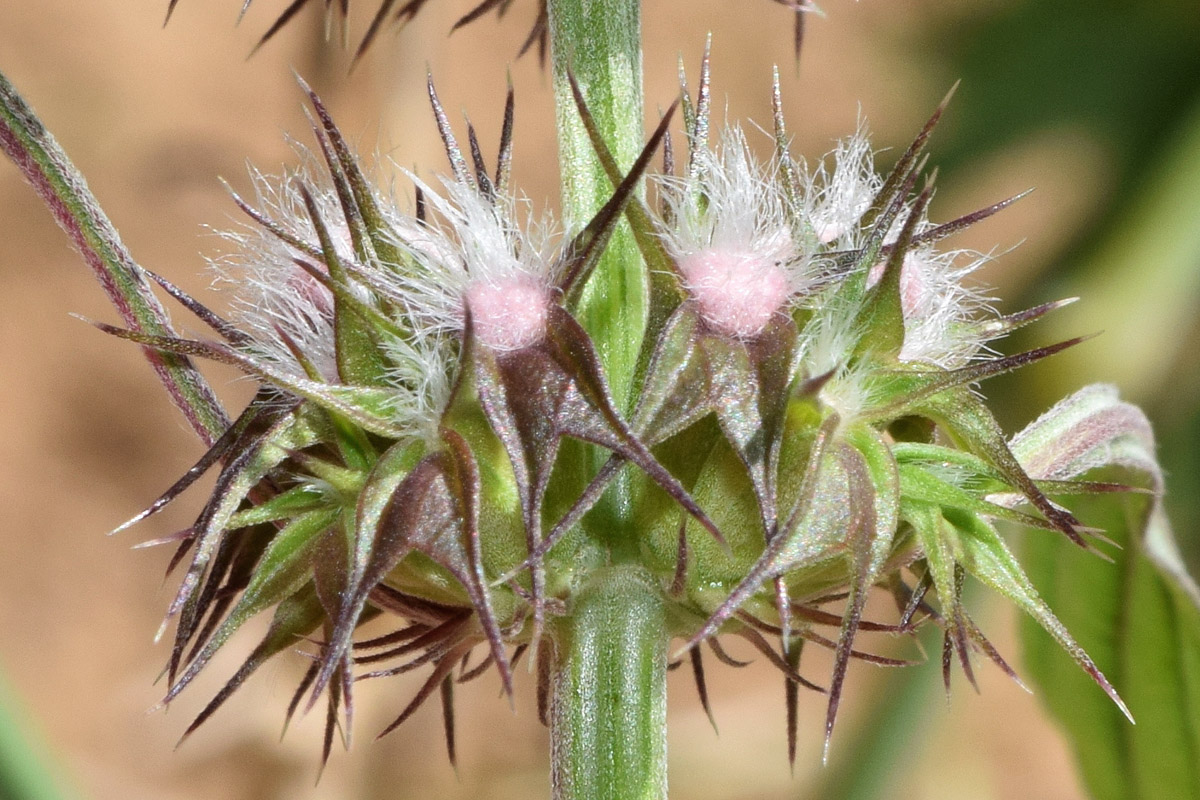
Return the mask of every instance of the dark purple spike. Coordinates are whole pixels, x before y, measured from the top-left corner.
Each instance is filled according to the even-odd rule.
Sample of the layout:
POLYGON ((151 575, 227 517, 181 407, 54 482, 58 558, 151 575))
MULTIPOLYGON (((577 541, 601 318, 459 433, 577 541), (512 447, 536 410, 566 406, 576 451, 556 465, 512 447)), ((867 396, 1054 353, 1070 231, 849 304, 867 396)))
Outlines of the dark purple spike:
POLYGON ((190 532, 190 536, 184 537, 169 561, 164 576, 164 580, 170 576, 176 569, 193 546, 195 542, 195 529, 194 526, 185 530, 190 532))
POLYGON ((980 324, 979 329, 983 335, 992 338, 1004 335, 1040 319, 1048 313, 1076 302, 1078 298, 1073 297, 1041 304, 1032 308, 996 319, 985 321, 980 324))
POLYGON ((455 22, 451 29, 452 33, 460 28, 465 26, 475 21, 493 9, 505 2, 505 0, 483 0, 455 22))
POLYGON ((434 671, 422 686, 414 698, 395 720, 384 729, 376 738, 382 738, 405 722, 442 683, 451 672, 461 656, 469 651, 474 646, 474 642, 467 641, 460 644, 444 656, 437 662, 434 671))
POLYGON ((908 192, 902 190, 902 186, 909 181, 916 165, 934 129, 958 86, 956 82, 937 107, 909 147, 897 162, 885 180, 870 208, 863 217, 864 222, 874 222, 887 206, 892 205, 895 197, 903 198, 908 192))
MULTIPOLYGON (((1045 494, 1085 494, 1124 493, 1150 495, 1156 494, 1154 489, 1118 483, 1081 480, 1036 480, 1034 481, 1045 494)), ((1107 543, 1120 547, 1118 543, 1109 540, 1107 543)))
POLYGON ((339 711, 342 683, 340 679, 332 682, 328 693, 324 726, 321 757, 317 778, 318 783, 331 754, 334 734, 339 722, 339 711))
POLYGON ((354 716, 354 703, 353 694, 354 676, 352 670, 352 663, 348 652, 343 658, 343 662, 339 672, 340 678, 344 725, 342 729, 342 740, 343 746, 347 751, 351 748, 354 716))
POLYGON ((146 274, 157 283, 173 298, 227 341, 236 346, 245 344, 251 341, 251 337, 238 329, 202 304, 179 287, 156 273, 145 269, 146 274))
POLYGON ((522 644, 515 646, 510 662, 510 666, 515 669, 520 662, 520 661, 529 650, 528 644, 522 644))
POLYGON ((454 682, 452 674, 446 674, 440 685, 440 693, 443 722, 448 758, 452 767, 457 768, 456 753, 455 722, 453 697, 454 691, 454 682))
POLYGON ((267 397, 260 391, 252 402, 242 413, 192 467, 187 470, 171 487, 140 513, 111 531, 109 535, 114 535, 157 513, 193 484, 215 464, 228 454, 251 427, 256 420, 273 416, 267 405, 267 397))
POLYGON ((486 198, 494 200, 496 196, 495 188, 491 182, 476 132, 472 123, 467 119, 468 142, 476 177, 481 194, 486 198))
POLYGON ((432 629, 428 625, 421 623, 414 623, 390 634, 386 634, 372 639, 354 642, 352 646, 354 650, 363 650, 376 648, 409 641, 419 637, 432 629))
MULTIPOLYGON (((455 682, 461 684, 467 683, 480 677, 487 672, 494 662, 494 658, 489 652, 479 664, 469 670, 461 671, 459 676, 455 682)), ((510 667, 515 665, 516 658, 515 653, 510 662, 510 667)))
POLYGON ((604 465, 568 510, 526 560, 504 577, 509 578, 526 569, 535 568, 559 540, 576 525, 601 497, 622 466, 627 463, 623 457, 614 454, 604 465))
MULTIPOLYGON (((894 667, 915 666, 923 662, 889 657, 858 650, 850 649, 850 658, 881 666, 894 667)), ((805 641, 813 643, 831 651, 836 651, 838 647, 838 642, 818 634, 810 628, 803 628, 793 633, 793 638, 799 638, 805 641)), ((737 616, 742 621, 761 631, 775 635, 779 635, 781 631, 779 627, 771 625, 755 618, 744 612, 739 612, 737 616)), ((858 631, 865 631, 870 629, 871 623, 860 621, 858 631)), ((841 623, 843 618, 838 617, 837 622, 841 623)))
MULTIPOLYGON (((660 328, 665 323, 670 311, 685 297, 679 281, 675 276, 678 271, 658 236, 645 203, 638 197, 633 197, 627 205, 625 211, 636 242, 649 271, 652 305, 657 311, 649 320, 646 336, 647 343, 657 341, 660 328)), ((619 186, 624 177, 603 136, 585 103, 581 89, 570 74, 572 91, 576 106, 598 160, 614 187, 619 186)), ((664 135, 664 144, 669 136, 668 130, 664 135)))
POLYGON ((178 4, 179 0, 169 0, 168 7, 163 24, 164 28, 168 25, 178 4))
MULTIPOLYGON (((1070 512, 1054 504, 1037 486, 1010 450, 1003 432, 994 418, 980 399, 966 388, 951 393, 944 392, 927 399, 928 415, 936 417, 954 438, 959 439, 966 449, 985 459, 1002 474, 1006 482, 1018 490, 1058 529, 1077 545, 1092 552, 1099 552, 1085 541, 1079 531, 1080 523, 1070 512)), ((1055 352, 1079 340, 1073 340, 1056 347, 1055 352)))
POLYGON ((563 434, 608 448, 632 462, 713 535, 724 548, 728 546, 718 528, 674 476, 665 469, 619 416, 613 405, 598 357, 586 332, 561 306, 552 306, 546 343, 552 356, 568 376, 576 393, 566 392, 557 409, 559 430, 563 434))
MULTIPOLYGON (((352 247, 357 258, 364 263, 368 263, 372 257, 370 236, 358 198, 348 176, 343 169, 343 162, 326 132, 326 116, 321 117, 320 123, 310 117, 310 123, 326 164, 346 225, 351 237, 352 247)), ((330 252, 322 236, 327 235, 318 210, 306 186, 301 181, 300 186, 311 221, 320 239, 325 261, 332 271, 338 270, 339 265, 328 263, 337 260, 336 251, 330 252)), ((316 94, 301 80, 301 85, 312 99, 316 94)), ((318 114, 323 107, 313 104, 318 114)))
MULTIPOLYGON (((786 731, 789 766, 794 771, 797 746, 799 685, 790 680, 785 680, 786 731)), ((795 641, 790 647, 785 643, 784 649, 786 661, 791 669, 798 672, 802 646, 802 640, 795 641)))
POLYGON ((1095 334, 1077 337, 1035 349, 951 370, 942 370, 934 372, 901 372, 889 373, 898 379, 911 381, 912 389, 899 393, 899 399, 882 407, 868 411, 872 419, 892 419, 905 413, 905 409, 916 406, 931 397, 951 389, 981 382, 1032 364, 1094 338, 1095 334))
MULTIPOLYGON (((715 733, 720 734, 710 704, 706 684, 701 650, 697 648, 692 648, 689 653, 693 676, 700 701, 705 712, 715 733)), ((788 685, 792 685, 792 681, 787 681, 788 685)))
POLYGON ((544 69, 546 65, 549 40, 549 17, 547 0, 540 0, 538 14, 526 39, 519 50, 518 57, 523 56, 536 42, 538 49, 539 65, 544 69))
POLYGON ((830 742, 840 703, 841 695, 855 637, 859 628, 869 589, 872 547, 876 532, 875 492, 864 458, 851 446, 841 446, 837 454, 847 475, 850 501, 850 517, 848 539, 854 559, 854 578, 850 590, 850 595, 835 653, 834 670, 831 679, 825 726, 825 736, 823 760, 827 761, 830 742))
POLYGON ((307 669, 296 689, 287 707, 283 729, 281 733, 281 740, 285 735, 302 699, 315 679, 319 668, 319 662, 314 661, 307 669))
POLYGON ((382 0, 378 9, 352 58, 351 69, 356 66, 376 38, 396 0, 382 0))
POLYGON ((512 164, 515 98, 511 75, 508 75, 507 88, 504 113, 497 159, 497 165, 494 182, 498 194, 504 196, 508 195, 512 164))
POLYGON ((550 647, 538 649, 537 655, 537 707, 538 719, 544 726, 549 727, 550 722, 551 690, 551 685, 553 666, 553 657, 550 647))
MULTIPOLYGON (((806 605, 791 606, 791 616, 820 624, 832 626, 840 626, 842 622, 842 616, 806 605)), ((863 620, 860 623, 860 631, 872 632, 905 633, 908 629, 900 625, 894 625, 863 620)))
POLYGON ((316 628, 322 616, 320 607, 312 593, 305 594, 301 593, 290 598, 278 607, 267 634, 233 676, 187 728, 180 740, 180 744, 213 715, 238 688, 264 663, 275 655, 293 646, 297 636, 305 634, 316 628))
POLYGON ((954 567, 954 597, 952 603, 951 625, 949 629, 954 638, 954 644, 957 651, 962 669, 968 681, 978 694, 980 690, 974 675, 974 671, 970 661, 970 648, 967 637, 967 624, 962 605, 962 594, 966 573, 961 564, 956 563, 954 567))
POLYGON ((318 261, 323 261, 323 255, 320 249, 305 242, 256 209, 244 200, 227 185, 227 189, 236 205, 256 223, 287 245, 318 261))
MULTIPOLYGON (((257 536, 246 534, 238 536, 234 542, 233 554, 222 586, 216 590, 206 610, 207 615, 203 625, 193 639, 192 646, 183 663, 188 664, 193 663, 215 631, 238 594, 248 586, 253 571, 272 533, 268 530, 257 536)), ((202 609, 206 605, 201 603, 202 609)))
MULTIPOLYGON (((565 264, 560 286, 565 296, 570 297, 581 288, 604 249, 617 222, 634 195, 637 186, 649 165, 654 154, 666 133, 677 106, 677 101, 670 106, 626 176, 617 186, 612 196, 568 246, 563 257, 565 264)), ((582 95, 572 75, 572 88, 576 93, 577 103, 582 103, 582 95)))
MULTIPOLYGON (((688 544, 686 534, 686 516, 681 518, 678 535, 678 545, 676 567, 670 591, 672 597, 682 597, 686 591, 686 582, 688 570, 688 544)), ((691 652, 696 652, 694 647, 691 652)))
POLYGON ((289 24, 294 17, 307 5, 309 0, 294 0, 280 15, 254 46, 250 54, 252 56, 263 46, 285 27, 289 24))
MULTIPOLYGON (((469 571, 459 577, 463 582, 488 642, 491 653, 501 676, 505 692, 512 697, 512 676, 502 637, 491 606, 483 565, 479 533, 480 482, 476 460, 466 440, 454 430, 445 427, 440 434, 448 446, 455 468, 453 472, 458 485, 456 494, 460 504, 461 519, 465 528, 467 566, 469 571)), ((426 552, 445 566, 451 567, 427 548, 426 552)))
POLYGON ((415 197, 414 201, 415 209, 415 216, 418 222, 423 224, 427 222, 427 206, 423 189, 418 185, 415 190, 415 197))
POLYGON ((728 655, 719 642, 718 638, 714 636, 705 640, 709 645, 717 659, 722 663, 735 668, 742 668, 750 665, 752 662, 735 659, 728 655))
POLYGON ((368 596, 373 605, 398 616, 430 626, 440 625, 448 616, 456 614, 462 610, 458 607, 444 605, 405 594, 383 583, 373 586, 368 596))
POLYGON ((954 648, 951 635, 949 628, 947 628, 943 635, 942 657, 941 661, 943 681, 948 703, 951 698, 951 669, 954 657, 954 648))
MULTIPOLYGON (((440 659, 462 642, 468 640, 465 635, 460 635, 433 644, 428 650, 420 655, 395 667, 360 674, 356 680, 367 680, 385 677, 391 677, 407 673, 440 659)), ((477 640, 471 639, 472 644, 477 640)))
POLYGON ((456 641, 462 638, 462 633, 469 619, 469 612, 464 612, 449 619, 440 625, 429 630, 423 634, 392 649, 354 659, 355 663, 362 665, 384 661, 451 641, 456 641))
MULTIPOLYGON (((802 7, 808 3, 802 3, 797 5, 794 14, 793 37, 794 60, 799 64, 805 32, 806 16, 802 7)), ((794 765, 794 746, 790 752, 791 757, 790 760, 794 765)))
POLYGON ((321 666, 306 709, 311 709, 331 678, 343 652, 350 648, 351 637, 370 593, 383 579, 412 549, 413 528, 425 521, 426 516, 434 517, 427 522, 437 534, 447 523, 445 516, 450 510, 443 505, 427 512, 425 506, 434 492, 442 470, 442 460, 437 453, 425 457, 407 475, 394 492, 377 530, 368 561, 359 575, 357 585, 352 587, 338 613, 333 630, 322 652, 321 666))
POLYGON ((493 431, 501 442, 509 459, 522 508, 527 548, 530 554, 524 565, 509 573, 508 578, 525 568, 530 568, 532 593, 530 600, 533 611, 533 638, 535 642, 540 638, 544 624, 544 573, 540 556, 535 556, 542 545, 541 505, 559 444, 559 438, 548 426, 549 419, 543 414, 522 415, 511 405, 505 378, 495 354, 478 345, 474 337, 469 308, 466 312, 466 344, 469 360, 475 365, 475 380, 481 405, 493 431))
POLYGON ((825 689, 800 676, 757 630, 749 626, 744 626, 735 633, 750 642, 757 650, 767 658, 770 663, 782 672, 789 681, 819 693, 825 693, 825 689))
POLYGON ((867 332, 860 340, 856 348, 857 353, 876 351, 887 357, 899 358, 906 335, 906 323, 903 306, 902 272, 905 257, 909 250, 914 235, 923 218, 933 191, 934 176, 929 176, 924 188, 910 209, 896 243, 885 264, 884 271, 878 283, 871 289, 859 318, 859 326, 867 332))
POLYGON ((243 362, 226 346, 204 341, 187 339, 171 336, 155 336, 117 327, 103 322, 89 321, 93 326, 105 333, 159 350, 178 354, 199 356, 232 366, 243 366, 243 362))
POLYGON ((437 95, 431 72, 427 74, 427 90, 434 114, 436 123, 452 170, 458 182, 478 191, 478 186, 468 168, 466 161, 456 140, 446 114, 437 95))
MULTIPOLYGON (((208 566, 207 574, 198 586, 199 591, 194 593, 184 605, 179 615, 171 654, 168 665, 168 682, 174 684, 178 668, 188 665, 184 655, 188 645, 201 630, 203 619, 216 601, 218 591, 233 562, 237 550, 240 546, 242 537, 222 537, 208 566)), ((178 693, 173 690, 169 698, 178 693)))
POLYGON ((971 641, 977 645, 989 659, 1023 690, 1030 692, 1029 688, 1023 683, 1018 675, 976 624, 964 613, 963 617, 966 624, 971 641))
POLYGON ((919 245, 933 243, 950 236, 994 215, 1029 195, 1034 189, 1030 189, 984 208, 959 217, 951 221, 936 226, 913 237, 913 245, 919 245))
POLYGON ((920 579, 914 590, 911 594, 903 611, 900 622, 901 627, 911 630, 913 618, 918 610, 924 605, 924 599, 933 585, 932 573, 927 571, 920 579))

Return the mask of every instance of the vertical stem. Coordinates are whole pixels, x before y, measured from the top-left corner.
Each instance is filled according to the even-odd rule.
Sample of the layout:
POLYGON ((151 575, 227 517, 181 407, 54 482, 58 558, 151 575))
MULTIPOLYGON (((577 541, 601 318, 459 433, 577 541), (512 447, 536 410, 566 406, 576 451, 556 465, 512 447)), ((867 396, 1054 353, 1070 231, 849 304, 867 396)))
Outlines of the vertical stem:
POLYGON ((553 800, 665 800, 667 796, 666 746, 666 676, 668 637, 664 601, 651 576, 640 567, 625 565, 600 569, 574 601, 573 607, 556 631, 551 716, 553 800))
MULTIPOLYGON (((572 601, 572 608, 555 629, 551 708, 552 776, 555 800, 666 800, 666 665, 669 639, 662 596, 651 576, 639 567, 629 564, 599 569, 572 601)), ((640 0, 548 0, 562 180, 563 215, 569 234, 579 231, 611 197, 614 187, 597 159, 574 104, 568 74, 575 74, 587 105, 618 164, 628 171, 644 144, 641 74, 640 0)), ((647 319, 649 300, 648 277, 628 224, 621 220, 573 312, 588 331, 599 352, 617 407, 628 409, 647 319)), ((620 561, 633 543, 623 511, 625 487, 618 481, 593 512, 599 537, 607 542, 612 560, 620 561)), ((596 448, 591 457, 602 462, 609 455, 596 448)), ((598 463, 579 471, 592 475, 598 463)))
MULTIPOLYGON (((627 171, 644 145, 640 26, 640 0, 549 0, 548 6, 563 188, 562 192, 563 214, 568 231, 574 233, 587 223, 614 191, 593 150, 573 102, 567 74, 573 71, 582 88, 585 100, 619 165, 627 171)), ((604 365, 618 407, 627 408, 647 318, 648 278, 628 224, 622 220, 583 294, 578 308, 572 310, 594 340, 604 365)))

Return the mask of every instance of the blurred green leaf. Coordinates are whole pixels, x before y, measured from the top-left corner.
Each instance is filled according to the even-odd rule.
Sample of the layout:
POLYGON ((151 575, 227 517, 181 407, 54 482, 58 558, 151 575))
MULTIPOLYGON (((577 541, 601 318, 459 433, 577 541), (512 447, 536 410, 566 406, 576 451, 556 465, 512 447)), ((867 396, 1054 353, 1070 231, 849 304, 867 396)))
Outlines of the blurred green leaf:
POLYGON ((50 765, 30 735, 29 728, 19 713, 15 699, 4 681, 0 678, 0 797, 4 800, 61 800, 66 797, 55 779, 50 765))
POLYGON ((1085 524, 1101 527, 1121 547, 1110 564, 1052 537, 1034 534, 1027 540, 1025 566, 1043 596, 1121 693, 1138 723, 1132 726, 1042 630, 1026 622, 1022 630, 1026 666, 1045 703, 1070 736, 1089 792, 1102 800, 1200 797, 1200 589, 1183 569, 1161 501, 1162 478, 1154 457, 1154 443, 1144 416, 1134 407, 1119 401, 1111 387, 1088 387, 1054 408, 1013 440, 1013 450, 1035 476, 1062 479, 1078 476, 1124 482, 1152 489, 1154 493, 1112 493, 1072 498, 1071 506, 1085 524))

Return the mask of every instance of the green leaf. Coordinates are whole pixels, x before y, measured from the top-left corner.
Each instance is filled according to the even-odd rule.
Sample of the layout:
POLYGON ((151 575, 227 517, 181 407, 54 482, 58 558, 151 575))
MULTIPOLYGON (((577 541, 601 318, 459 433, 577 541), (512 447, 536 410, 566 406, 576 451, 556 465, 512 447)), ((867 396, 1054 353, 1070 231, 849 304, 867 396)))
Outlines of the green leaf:
MULTIPOLYGON (((145 271, 137 264, 69 158, 4 75, 0 73, 0 148, 14 161, 79 251, 124 321, 133 330, 157 336, 174 336, 166 313, 144 279, 145 271)), ((228 427, 230 423, 210 387, 186 355, 147 349, 143 352, 175 403, 204 442, 210 446, 228 427)))
MULTIPOLYGON (((1112 565, 1041 536, 1026 542, 1026 567, 1047 601, 1118 686, 1138 724, 1130 726, 1039 632, 1027 626, 1022 635, 1027 668, 1043 692, 1044 701, 1071 737, 1089 792, 1101 799, 1200 797, 1200 591, 1181 563, 1158 494, 1105 494, 1071 499, 1070 505, 1085 523, 1102 527, 1121 548, 1112 565)), ((1012 450, 1035 477, 1065 479, 1080 475, 1131 482, 1161 492, 1163 478, 1154 458, 1154 442, 1146 419, 1138 409, 1119 400, 1113 387, 1092 385, 1058 404, 1013 440, 1012 450)))
POLYGON ((60 800, 68 796, 64 791, 62 776, 64 771, 61 765, 54 764, 33 731, 26 714, 22 714, 11 689, 0 674, 0 796, 9 800, 60 800))

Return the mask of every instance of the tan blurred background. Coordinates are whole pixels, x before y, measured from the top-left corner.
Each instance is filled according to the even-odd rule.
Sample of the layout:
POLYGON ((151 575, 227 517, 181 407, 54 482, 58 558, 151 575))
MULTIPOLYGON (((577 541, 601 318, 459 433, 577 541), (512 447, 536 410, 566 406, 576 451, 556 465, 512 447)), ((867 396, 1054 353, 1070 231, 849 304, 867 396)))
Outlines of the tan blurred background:
MULTIPOLYGON (((129 550, 129 544, 189 525, 202 489, 142 528, 109 540, 103 534, 149 502, 202 452, 134 349, 68 316, 115 319, 100 291, 15 169, 3 161, 0 176, 0 666, 19 698, 19 711, 57 766, 69 796, 99 800, 222 800, 542 797, 547 795, 547 737, 535 720, 531 682, 522 675, 514 716, 490 676, 459 692, 460 763, 457 775, 446 765, 436 704, 378 743, 370 739, 401 709, 424 676, 361 687, 354 752, 337 752, 315 788, 320 720, 304 719, 278 744, 283 709, 303 666, 299 657, 272 662, 181 750, 172 749, 187 723, 233 669, 254 633, 233 644, 169 713, 145 714, 162 694, 153 684, 167 649, 150 641, 171 591, 162 581, 166 552, 129 550)), ((165 0, 0 0, 0 66, 38 111, 82 170, 138 260, 201 295, 209 291, 203 256, 218 248, 204 226, 225 227, 235 211, 217 176, 244 190, 247 161, 271 173, 294 161, 286 136, 309 142, 293 68, 315 84, 354 143, 428 175, 445 169, 423 88, 425 66, 431 68, 448 111, 468 110, 493 158, 507 68, 517 90, 516 178, 535 203, 556 203, 555 154, 548 82, 534 56, 513 60, 533 15, 533 2, 518 2, 503 25, 490 18, 448 37, 470 0, 438 0, 400 35, 388 34, 349 79, 345 52, 319 46, 321 21, 311 13, 248 61, 244 56, 284 3, 258 0, 240 28, 233 28, 239 0, 183 0, 169 28, 161 29, 165 0)), ((827 2, 828 20, 812 19, 799 76, 790 66, 790 17, 767 0, 647 0, 645 79, 650 107, 672 101, 678 53, 695 67, 706 30, 714 30, 715 97, 731 118, 769 123, 769 70, 779 61, 797 151, 816 157, 865 116, 878 146, 901 148, 959 73, 929 31, 943 32, 947 50, 962 50, 954 31, 985 25, 1014 6, 1006 0, 827 2)), ((978 155, 953 145, 933 214, 943 220, 1035 185, 1039 191, 1016 208, 962 237, 962 246, 1010 249, 984 276, 1002 297, 1030 296, 1123 183, 1111 144, 1078 125, 1053 123, 978 155)), ((940 695, 937 665, 919 668, 924 694, 912 715, 911 736, 921 740, 890 778, 884 798, 1062 800, 1081 797, 1064 743, 1030 697, 989 666, 981 668, 982 697, 959 682, 949 708, 940 695)), ((673 798, 804 798, 820 786, 821 697, 802 697, 801 742, 794 777, 786 765, 781 681, 762 664, 736 671, 711 666, 710 689, 721 734, 712 733, 685 675, 673 676, 670 735, 673 798)), ((855 665, 848 682, 852 701, 839 726, 833 751, 852 746, 854 730, 879 715, 879 669, 855 665)), ((978 620, 1015 659, 1012 612, 983 602, 978 620)), ((216 384, 234 406, 246 400, 249 386, 214 370, 216 384)), ((815 653, 807 671, 824 675, 829 659, 815 653)), ((370 4, 360 4, 352 32, 360 36, 370 4)), ((950 114, 947 137, 972 124, 950 114)), ((1026 408, 1009 421, 1020 425, 1037 410, 1026 408)))

